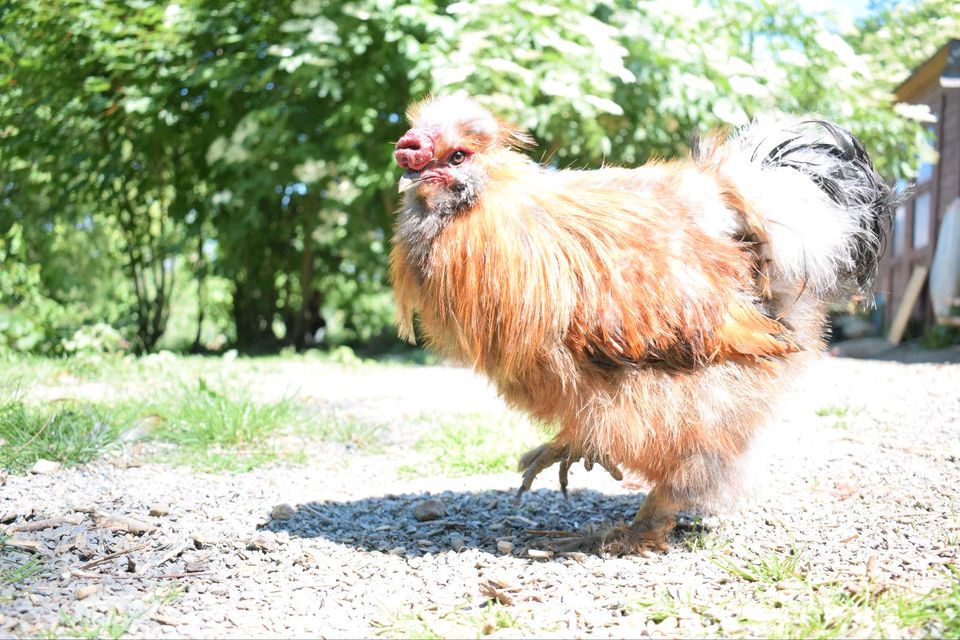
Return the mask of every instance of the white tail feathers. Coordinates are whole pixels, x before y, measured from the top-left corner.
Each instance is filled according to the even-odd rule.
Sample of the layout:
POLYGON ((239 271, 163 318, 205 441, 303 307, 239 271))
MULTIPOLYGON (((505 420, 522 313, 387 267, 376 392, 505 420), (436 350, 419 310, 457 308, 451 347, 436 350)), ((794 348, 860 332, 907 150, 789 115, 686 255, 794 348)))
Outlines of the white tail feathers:
POLYGON ((764 218, 768 241, 762 256, 771 262, 772 276, 790 283, 799 282, 822 298, 837 298, 856 292, 868 296, 885 243, 886 229, 901 196, 889 187, 877 173, 862 145, 851 133, 827 122, 806 121, 802 122, 749 125, 724 144, 713 159, 751 207, 764 218))

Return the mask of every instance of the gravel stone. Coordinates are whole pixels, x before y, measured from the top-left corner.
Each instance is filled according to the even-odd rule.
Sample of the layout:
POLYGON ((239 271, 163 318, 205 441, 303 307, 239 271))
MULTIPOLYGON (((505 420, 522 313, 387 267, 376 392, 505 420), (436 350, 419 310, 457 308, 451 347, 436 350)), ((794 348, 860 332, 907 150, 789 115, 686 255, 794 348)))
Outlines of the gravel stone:
POLYGON ((61 463, 41 458, 37 460, 29 471, 34 474, 48 474, 57 472, 61 467, 61 463))
POLYGON ((295 509, 289 504, 283 503, 275 506, 271 511, 270 516, 272 520, 281 521, 291 520, 296 513, 295 509))
POLYGON ((445 505, 441 500, 435 499, 427 499, 417 503, 412 507, 412 512, 417 521, 424 522, 440 519, 446 515, 446 509, 445 505))

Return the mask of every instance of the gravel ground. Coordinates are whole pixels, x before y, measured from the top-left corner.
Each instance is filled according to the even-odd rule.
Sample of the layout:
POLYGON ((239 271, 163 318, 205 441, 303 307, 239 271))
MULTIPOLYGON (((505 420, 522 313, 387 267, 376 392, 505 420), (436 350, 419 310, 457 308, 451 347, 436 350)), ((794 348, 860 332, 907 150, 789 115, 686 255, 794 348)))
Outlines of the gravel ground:
MULTIPOLYGON (((737 512, 706 519, 710 533, 677 529, 669 554, 646 557, 546 556, 543 532, 598 526, 629 518, 639 504, 643 488, 575 467, 569 500, 560 495, 555 471, 545 472, 519 506, 513 502, 516 474, 409 479, 397 471, 412 460, 410 447, 397 445, 373 455, 334 445, 316 445, 307 466, 265 468, 238 475, 214 475, 143 462, 143 445, 130 445, 116 458, 53 473, 0 479, 0 523, 45 562, 42 572, 16 587, 0 584, 0 636, 83 635, 259 637, 409 635, 643 636, 754 635, 768 628, 772 597, 785 613, 808 592, 787 578, 769 592, 729 570, 767 558, 800 559, 808 584, 924 592, 948 582, 943 566, 956 563, 960 518, 960 366, 824 358, 812 367, 764 437, 757 465, 756 494, 737 512), (665 598, 674 603, 667 614, 649 615, 665 598)), ((387 417, 406 411, 503 411, 492 389, 468 372, 438 367, 388 368, 361 375, 327 365, 300 364, 286 375, 266 375, 259 392, 268 397, 293 393, 316 403, 347 403, 387 417)), ((401 430, 393 436, 399 444, 410 439, 401 430)))

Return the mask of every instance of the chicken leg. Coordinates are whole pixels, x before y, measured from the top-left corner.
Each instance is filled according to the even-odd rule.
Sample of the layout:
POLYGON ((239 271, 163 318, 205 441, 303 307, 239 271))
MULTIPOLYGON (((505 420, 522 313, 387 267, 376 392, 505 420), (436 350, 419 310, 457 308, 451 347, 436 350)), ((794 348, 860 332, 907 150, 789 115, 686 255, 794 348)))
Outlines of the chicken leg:
POLYGON ((668 548, 667 539, 670 532, 676 525, 676 515, 682 505, 669 497, 669 492, 664 485, 660 483, 646 497, 630 525, 620 525, 599 534, 584 536, 576 536, 558 541, 555 546, 559 551, 576 551, 599 552, 617 556, 636 554, 644 554, 648 551, 666 552, 668 548))

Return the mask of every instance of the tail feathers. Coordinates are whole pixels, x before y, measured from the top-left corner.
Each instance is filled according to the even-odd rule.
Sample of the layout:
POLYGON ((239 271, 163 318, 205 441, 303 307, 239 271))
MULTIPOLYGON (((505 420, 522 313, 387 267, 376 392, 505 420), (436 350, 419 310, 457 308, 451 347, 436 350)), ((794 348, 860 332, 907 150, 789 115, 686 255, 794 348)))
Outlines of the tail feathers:
POLYGON ((838 298, 853 294, 869 297, 886 241, 886 235, 895 210, 905 196, 889 186, 877 172, 861 142, 847 130, 825 121, 809 120, 794 123, 770 125, 752 124, 725 143, 714 160, 765 222, 767 239, 766 256, 773 268, 773 276, 789 283, 800 282, 824 298, 838 298))
POLYGON ((858 290, 864 294, 870 292, 877 273, 879 262, 885 249, 887 232, 896 209, 904 196, 888 185, 876 171, 868 154, 859 139, 843 128, 823 120, 810 120, 800 124, 820 126, 830 139, 805 139, 803 135, 792 136, 774 146, 762 160, 762 166, 791 168, 805 175, 843 211, 857 220, 857 227, 848 241, 850 267, 841 275, 853 279, 858 290))

